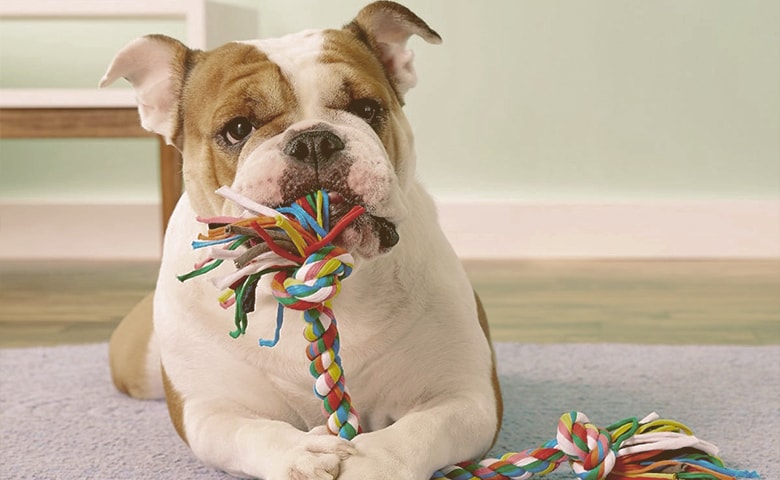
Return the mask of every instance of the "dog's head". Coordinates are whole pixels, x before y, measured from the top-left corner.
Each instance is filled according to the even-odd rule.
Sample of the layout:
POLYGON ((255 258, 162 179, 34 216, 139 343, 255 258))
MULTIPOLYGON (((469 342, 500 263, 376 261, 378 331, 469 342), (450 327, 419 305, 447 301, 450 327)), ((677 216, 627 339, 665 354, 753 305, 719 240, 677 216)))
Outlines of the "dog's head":
POLYGON ((356 203, 368 209, 336 242, 367 258, 389 250, 398 241, 396 226, 406 214, 405 194, 414 174, 415 158, 412 135, 402 109, 404 94, 417 82, 411 55, 405 44, 414 33, 432 43, 440 43, 440 36, 407 8, 391 2, 376 2, 361 10, 355 20, 339 30, 308 31, 280 38, 231 43, 207 52, 191 50, 175 40, 162 36, 147 36, 133 42, 119 52, 101 82, 101 86, 124 76, 136 90, 143 127, 159 134, 181 151, 184 159, 184 183, 192 204, 198 215, 237 214, 236 207, 213 192, 224 184, 257 202, 273 207, 287 204, 308 193, 323 188, 330 192, 332 218, 342 216, 356 203))

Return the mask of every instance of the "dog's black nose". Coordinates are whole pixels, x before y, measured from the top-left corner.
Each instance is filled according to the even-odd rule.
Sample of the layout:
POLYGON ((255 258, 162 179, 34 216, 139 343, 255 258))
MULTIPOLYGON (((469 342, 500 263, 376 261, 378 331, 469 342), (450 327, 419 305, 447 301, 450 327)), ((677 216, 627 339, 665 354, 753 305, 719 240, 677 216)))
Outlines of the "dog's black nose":
POLYGON ((296 135, 284 148, 284 153, 302 162, 314 165, 329 161, 336 152, 344 150, 345 146, 343 141, 335 134, 327 130, 307 130, 296 135))

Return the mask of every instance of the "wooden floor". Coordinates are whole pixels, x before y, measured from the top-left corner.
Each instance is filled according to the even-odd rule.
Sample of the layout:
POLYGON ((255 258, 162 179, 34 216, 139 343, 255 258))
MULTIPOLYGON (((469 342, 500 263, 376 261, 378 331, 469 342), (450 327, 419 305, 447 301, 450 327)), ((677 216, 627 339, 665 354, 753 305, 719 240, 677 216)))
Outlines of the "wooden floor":
MULTIPOLYGON (((494 340, 542 343, 563 342, 622 342, 668 344, 734 344, 749 345, 780 344, 780 261, 514 261, 510 262, 468 262, 467 269, 485 305, 491 323, 494 340)), ((157 266, 151 263, 91 262, 7 262, 0 262, 0 347, 13 347, 106 341, 115 325, 132 306, 153 288, 157 266)))

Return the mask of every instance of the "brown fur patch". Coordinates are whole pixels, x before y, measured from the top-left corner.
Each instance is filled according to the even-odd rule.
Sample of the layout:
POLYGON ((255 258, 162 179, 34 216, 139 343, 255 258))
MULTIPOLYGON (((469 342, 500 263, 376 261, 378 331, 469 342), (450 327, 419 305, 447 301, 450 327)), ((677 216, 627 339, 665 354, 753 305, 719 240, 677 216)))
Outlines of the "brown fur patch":
POLYGON ((146 297, 130 311, 113 332, 109 344, 109 359, 112 381, 119 391, 135 398, 147 399, 154 396, 149 390, 149 383, 146 360, 153 330, 152 313, 153 293, 146 297))
POLYGON ((260 141, 280 133, 290 125, 297 108, 297 101, 290 86, 277 65, 270 61, 265 54, 251 44, 229 43, 217 49, 200 54, 195 65, 190 71, 182 92, 180 114, 182 120, 184 166, 183 171, 186 190, 193 193, 190 198, 197 213, 201 215, 213 215, 221 213, 222 199, 213 193, 219 186, 231 184, 235 176, 241 149, 232 147, 225 142, 221 134, 226 124, 236 117, 247 117, 257 129, 251 141, 260 141))
POLYGON ((183 415, 184 401, 180 393, 175 388, 169 378, 163 366, 161 366, 162 375, 167 405, 169 410, 169 415, 176 431, 182 440, 188 444, 187 436, 184 426, 183 415))
POLYGON ((493 348, 486 313, 479 297, 475 290, 474 294, 477 306, 477 311, 480 325, 490 345, 492 357, 492 381, 496 400, 497 416, 496 432, 494 436, 492 445, 496 442, 502 425, 503 409, 503 402, 500 385, 497 373, 495 352, 493 348))
POLYGON ((329 64, 333 72, 341 81, 341 95, 334 96, 330 108, 345 110, 352 100, 368 98, 378 101, 383 107, 383 118, 381 123, 376 127, 376 131, 382 142, 394 167, 399 169, 399 155, 406 159, 411 143, 411 133, 402 111, 402 105, 398 96, 384 67, 376 54, 355 29, 347 28, 343 30, 327 30, 320 59, 322 63, 329 64))
POLYGON ((400 104, 404 103, 403 97, 398 90, 398 80, 382 58, 382 42, 392 43, 401 41, 407 35, 417 34, 430 43, 441 43, 441 37, 420 18, 407 8, 394 2, 382 1, 376 1, 363 8, 352 22, 345 25, 344 29, 350 31, 362 42, 372 49, 385 68, 387 77, 390 81, 399 98, 400 104))

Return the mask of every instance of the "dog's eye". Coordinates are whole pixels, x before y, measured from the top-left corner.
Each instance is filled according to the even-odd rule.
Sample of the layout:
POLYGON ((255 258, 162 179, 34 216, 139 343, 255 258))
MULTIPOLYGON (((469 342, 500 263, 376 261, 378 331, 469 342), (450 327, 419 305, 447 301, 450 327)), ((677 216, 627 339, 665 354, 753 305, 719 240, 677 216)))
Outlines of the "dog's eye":
POLYGON ((351 102, 347 110, 351 113, 361 118, 371 125, 377 120, 381 113, 381 106, 377 101, 370 99, 358 99, 351 102))
POLYGON ((255 127, 249 119, 245 117, 236 117, 226 124, 221 133, 226 142, 231 146, 239 144, 255 131, 255 127))

